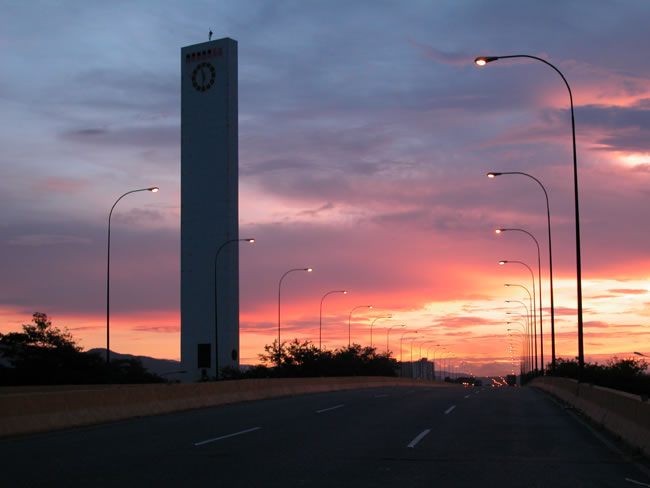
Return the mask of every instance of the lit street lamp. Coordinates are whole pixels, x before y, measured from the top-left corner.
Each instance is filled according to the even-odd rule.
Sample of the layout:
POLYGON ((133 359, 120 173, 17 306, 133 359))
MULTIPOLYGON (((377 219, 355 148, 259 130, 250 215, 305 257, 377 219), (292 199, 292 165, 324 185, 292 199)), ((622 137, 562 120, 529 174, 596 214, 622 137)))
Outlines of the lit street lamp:
POLYGON ((488 178, 494 179, 496 176, 505 175, 520 175, 525 176, 535 181, 543 190, 545 197, 547 213, 548 240, 549 256, 549 274, 550 292, 551 314, 551 349, 552 355, 551 368, 553 372, 555 369, 555 361, 556 357, 555 346, 555 333, 554 310, 554 297, 553 274, 552 248, 551 229, 551 222, 549 200, 547 191, 542 182, 532 175, 524 172, 491 172, 487 174, 488 178))
POLYGON ((584 368, 583 316, 582 295, 580 229, 579 209, 578 186, 577 156, 574 111, 572 92, 569 84, 565 77, 559 69, 549 62, 541 58, 530 55, 508 55, 506 56, 499 56, 479 57, 475 59, 475 63, 479 66, 483 66, 489 63, 500 59, 517 58, 523 58, 532 59, 541 62, 550 67, 558 73, 564 82, 568 91, 570 103, 573 155, 574 191, 576 250, 576 258, 578 325, 578 348, 579 378, 581 378, 584 368))
POLYGON ((159 187, 151 187, 129 191, 120 196, 113 205, 110 210, 108 220, 108 234, 107 257, 107 273, 106 296, 106 308, 107 306, 106 315, 106 361, 107 367, 110 363, 110 257, 111 235, 111 219, 113 211, 118 202, 124 197, 129 194, 137 192, 148 191, 154 193, 159 191, 159 187))
POLYGON ((331 294, 336 293, 342 293, 345 295, 349 292, 345 290, 334 290, 326 293, 325 293, 321 299, 320 303, 319 326, 319 349, 323 348, 322 347, 322 314, 323 302, 325 298, 326 297, 331 294))
POLYGON ((289 270, 283 274, 279 281, 278 288, 278 350, 277 348, 278 354, 278 361, 280 360, 281 346, 281 287, 283 279, 289 274, 293 272, 300 271, 312 272, 314 268, 296 268, 289 270))
POLYGON ((538 287, 539 305, 538 309, 539 313, 540 337, 540 354, 542 371, 543 375, 545 370, 544 355, 544 347, 543 324, 542 311, 543 307, 542 302, 542 293, 541 270, 541 260, 539 243, 532 233, 520 228, 497 228, 494 233, 500 234, 507 231, 515 231, 524 233, 531 237, 536 245, 538 261, 538 287))
POLYGON ((400 338, 400 363, 404 362, 403 361, 403 349, 402 342, 405 335, 414 333, 418 333, 417 329, 416 331, 408 331, 404 332, 400 338))
POLYGON ((219 362, 218 357, 219 353, 218 348, 218 281, 217 277, 218 261, 219 254, 226 245, 236 242, 242 242, 255 243, 255 238, 246 238, 244 239, 231 239, 226 241, 220 245, 215 254, 214 265, 214 300, 215 334, 215 376, 218 381, 219 377, 219 362))
POLYGON ((373 345, 373 327, 376 321, 382 319, 391 319, 392 315, 388 314, 390 315, 380 316, 375 318, 372 322, 370 328, 370 346, 372 349, 373 345))
POLYGON ((360 305, 362 306, 357 306, 352 309, 349 314, 349 328, 348 333, 349 331, 348 343, 348 347, 352 346, 351 345, 351 317, 354 310, 361 308, 366 308, 371 309, 374 307, 371 305, 360 305))
MULTIPOLYGON (((519 264, 525 266, 529 271, 531 275, 532 285, 533 290, 532 295, 532 309, 531 307, 532 315, 532 322, 534 333, 534 347, 537 352, 537 319, 536 310, 535 287, 535 283, 534 274, 531 268, 526 263, 519 261, 511 261, 503 260, 498 263, 501 265, 512 263, 519 264)), ((542 366, 543 369, 543 363, 542 366)))
POLYGON ((406 324, 398 324, 400 325, 395 325, 388 328, 387 331, 387 344, 386 349, 387 355, 390 354, 389 341, 389 335, 390 331, 394 328, 401 327, 406 327, 406 324))

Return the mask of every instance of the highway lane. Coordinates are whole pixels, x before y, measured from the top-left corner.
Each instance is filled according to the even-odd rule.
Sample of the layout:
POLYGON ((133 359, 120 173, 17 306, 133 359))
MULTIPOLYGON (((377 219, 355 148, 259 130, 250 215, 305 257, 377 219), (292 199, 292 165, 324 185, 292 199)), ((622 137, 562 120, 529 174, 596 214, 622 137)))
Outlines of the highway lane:
POLYGON ((146 482, 160 487, 175 486, 309 486, 313 487, 378 486, 515 486, 566 487, 650 486, 650 478, 629 461, 601 441, 573 415, 542 392, 526 388, 437 388, 387 388, 316 394, 211 408, 20 438, 0 440, 0 452, 3 486, 133 486, 146 482))

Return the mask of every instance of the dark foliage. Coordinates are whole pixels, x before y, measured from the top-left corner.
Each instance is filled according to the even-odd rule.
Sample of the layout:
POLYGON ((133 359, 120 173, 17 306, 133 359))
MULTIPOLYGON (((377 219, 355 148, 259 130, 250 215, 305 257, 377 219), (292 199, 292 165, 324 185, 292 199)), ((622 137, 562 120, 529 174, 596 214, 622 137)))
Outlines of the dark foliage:
POLYGON ((289 343, 285 343, 278 349, 277 341, 270 345, 265 345, 265 352, 259 355, 262 364, 243 371, 227 368, 221 371, 222 379, 298 377, 352 376, 395 376, 398 366, 396 360, 391 358, 389 354, 378 354, 375 348, 361 346, 357 344, 332 351, 319 349, 309 341, 300 343, 297 339, 289 343))
POLYGON ((84 353, 67 329, 55 328, 45 313, 33 313, 32 324, 23 324, 23 331, 5 334, 0 333, 0 386, 37 385, 90 384, 111 382, 116 383, 140 383, 165 382, 163 378, 148 372, 137 359, 112 360, 108 369, 102 355, 84 353))
MULTIPOLYGON (((644 360, 614 358, 605 364, 591 363, 585 363, 583 373, 579 381, 636 394, 650 396, 650 376, 644 372, 648 369, 648 363, 644 360)), ((547 371, 547 375, 578 379, 578 362, 574 360, 557 359, 555 372, 547 371)))

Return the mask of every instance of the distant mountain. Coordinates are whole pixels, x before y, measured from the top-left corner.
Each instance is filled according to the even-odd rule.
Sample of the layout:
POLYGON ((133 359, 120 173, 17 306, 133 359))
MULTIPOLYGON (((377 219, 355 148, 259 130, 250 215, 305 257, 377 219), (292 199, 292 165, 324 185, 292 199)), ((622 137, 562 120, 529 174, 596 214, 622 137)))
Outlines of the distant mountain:
MULTIPOLYGON (((140 360, 142 364, 149 372, 160 375, 167 378, 178 376, 170 374, 181 371, 181 365, 180 361, 164 359, 159 359, 146 356, 138 356, 127 354, 123 354, 112 351, 111 350, 110 355, 111 358, 124 359, 136 359, 140 360)), ((106 354, 106 348, 95 348, 84 352, 87 354, 96 354, 104 358, 106 354)))

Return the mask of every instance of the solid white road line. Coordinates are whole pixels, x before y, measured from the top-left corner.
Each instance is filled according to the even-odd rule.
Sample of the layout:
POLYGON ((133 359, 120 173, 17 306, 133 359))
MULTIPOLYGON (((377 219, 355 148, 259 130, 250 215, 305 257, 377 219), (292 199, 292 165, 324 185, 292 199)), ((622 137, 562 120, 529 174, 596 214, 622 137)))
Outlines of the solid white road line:
POLYGON ((322 413, 336 409, 344 407, 344 404, 340 404, 335 406, 326 408, 319 410, 318 410, 315 412, 319 414, 322 413))
POLYGON ((413 439, 407 446, 409 448, 414 448, 426 435, 430 433, 431 429, 426 429, 413 439))
POLYGON ((253 428, 252 428, 237 432, 214 438, 199 442, 195 443, 194 442, 194 446, 200 446, 209 443, 225 439, 244 434, 255 431, 261 429, 261 427, 255 427, 253 428))
POLYGON ((380 398, 389 397, 389 394, 379 394, 375 395, 375 398, 380 398))
POLYGON ((453 405, 447 409, 444 413, 447 414, 451 413, 456 407, 456 405, 453 405))

